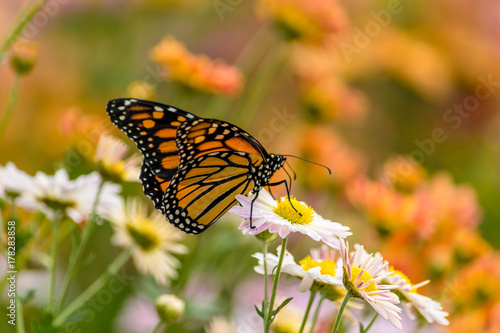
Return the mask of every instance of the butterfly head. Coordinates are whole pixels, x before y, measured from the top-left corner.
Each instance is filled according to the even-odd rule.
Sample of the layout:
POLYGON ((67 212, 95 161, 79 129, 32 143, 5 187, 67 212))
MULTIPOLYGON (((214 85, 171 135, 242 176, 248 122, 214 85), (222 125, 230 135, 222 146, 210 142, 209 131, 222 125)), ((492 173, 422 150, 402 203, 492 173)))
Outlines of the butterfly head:
POLYGON ((269 156, 269 166, 273 173, 277 170, 283 166, 287 158, 281 155, 271 154, 269 156))
POLYGON ((283 155, 270 154, 264 163, 260 164, 256 171, 254 175, 255 187, 255 191, 265 186, 269 183, 270 179, 276 171, 284 165, 286 159, 283 155))

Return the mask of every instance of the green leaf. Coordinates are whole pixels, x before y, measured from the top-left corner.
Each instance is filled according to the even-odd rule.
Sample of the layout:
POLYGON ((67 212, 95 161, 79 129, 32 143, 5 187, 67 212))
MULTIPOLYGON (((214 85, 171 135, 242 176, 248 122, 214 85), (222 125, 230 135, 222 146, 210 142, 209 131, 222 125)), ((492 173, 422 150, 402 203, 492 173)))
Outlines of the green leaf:
POLYGON ((36 333, 58 333, 58 330, 56 329, 52 326, 53 316, 51 313, 46 312, 42 314, 42 316, 40 322, 33 320, 31 322, 33 330, 36 333))
POLYGON ((30 289, 24 297, 20 297, 21 302, 24 304, 28 303, 30 301, 34 298, 36 291, 34 289, 30 289))
POLYGON ((89 256, 85 258, 79 266, 79 268, 77 274, 81 272, 82 271, 94 261, 96 257, 94 253, 92 253, 88 255, 89 256))
POLYGON ((257 306, 254 304, 254 309, 255 307, 256 311, 261 318, 264 319, 264 316, 263 311, 259 310, 257 306))
POLYGON ((282 302, 280 306, 278 306, 278 308, 272 312, 273 318, 278 314, 281 309, 285 306, 292 300, 293 300, 293 297, 291 297, 282 302))

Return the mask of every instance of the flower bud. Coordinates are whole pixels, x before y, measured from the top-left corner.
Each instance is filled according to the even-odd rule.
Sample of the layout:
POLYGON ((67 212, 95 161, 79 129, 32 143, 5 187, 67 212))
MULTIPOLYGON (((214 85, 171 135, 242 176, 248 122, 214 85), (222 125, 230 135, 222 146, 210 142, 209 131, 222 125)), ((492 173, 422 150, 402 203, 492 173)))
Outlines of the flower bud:
POLYGON ((38 44, 36 43, 25 40, 18 40, 12 47, 12 53, 10 59, 10 63, 15 72, 20 75, 24 75, 29 73, 33 67, 38 54, 38 44))
POLYGON ((255 235, 255 236, 258 240, 266 242, 268 244, 272 242, 277 238, 278 234, 276 233, 272 233, 267 230, 255 235))
POLYGON ((166 294, 157 298, 156 303, 156 309, 160 319, 166 323, 172 323, 177 321, 184 313, 185 309, 185 302, 174 295, 166 294))

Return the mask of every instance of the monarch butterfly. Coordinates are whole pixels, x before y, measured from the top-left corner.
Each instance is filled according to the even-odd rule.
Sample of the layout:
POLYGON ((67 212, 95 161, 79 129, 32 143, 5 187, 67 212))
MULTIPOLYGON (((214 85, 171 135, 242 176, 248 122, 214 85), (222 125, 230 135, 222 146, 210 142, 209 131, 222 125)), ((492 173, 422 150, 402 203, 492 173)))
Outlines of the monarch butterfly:
POLYGON ((173 225, 187 233, 194 234, 201 233, 214 223, 237 202, 235 198, 237 194, 248 194, 252 189, 256 194, 265 186, 274 186, 284 182, 288 189, 286 180, 271 184, 270 179, 275 172, 284 165, 286 159, 283 155, 269 154, 257 140, 239 127, 220 120, 203 118, 171 106, 149 101, 125 98, 110 100, 107 105, 107 112, 112 122, 135 142, 144 157, 140 177, 144 193, 152 200, 154 205, 173 225))

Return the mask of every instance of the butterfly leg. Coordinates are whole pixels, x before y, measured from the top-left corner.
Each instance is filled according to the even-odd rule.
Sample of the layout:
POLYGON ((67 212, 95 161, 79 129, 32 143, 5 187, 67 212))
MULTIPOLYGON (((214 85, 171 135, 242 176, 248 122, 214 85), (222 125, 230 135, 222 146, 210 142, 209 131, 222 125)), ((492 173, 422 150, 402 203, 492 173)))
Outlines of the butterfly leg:
POLYGON ((275 183, 269 183, 268 186, 275 186, 280 185, 284 183, 287 193, 287 197, 289 201, 292 208, 301 216, 303 215, 294 207, 292 201, 291 203, 291 199, 290 192, 291 186, 290 184, 290 188, 286 179, 283 180, 275 183))
POLYGON ((250 227, 251 229, 255 229, 256 227, 252 225, 253 208, 253 205, 256 200, 257 200, 259 193, 259 191, 258 191, 255 196, 252 200, 251 202, 250 213, 250 227))
POLYGON ((269 193, 270 193, 274 200, 275 199, 276 200, 273 194, 270 186, 268 186, 269 193))

